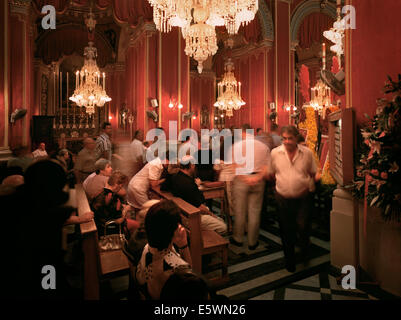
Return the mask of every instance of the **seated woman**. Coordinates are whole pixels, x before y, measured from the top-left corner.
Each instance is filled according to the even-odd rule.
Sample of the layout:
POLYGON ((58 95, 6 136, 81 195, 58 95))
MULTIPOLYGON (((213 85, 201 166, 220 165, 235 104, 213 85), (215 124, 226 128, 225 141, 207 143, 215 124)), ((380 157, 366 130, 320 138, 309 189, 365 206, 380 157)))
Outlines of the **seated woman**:
POLYGON ((145 227, 148 243, 144 248, 140 261, 137 267, 136 279, 144 294, 150 299, 158 300, 162 289, 165 283, 173 272, 182 269, 190 269, 191 259, 187 239, 187 234, 185 229, 181 224, 180 210, 171 200, 163 200, 151 207, 148 212, 145 218, 145 227), (174 247, 175 244, 178 248, 179 254, 174 247))
POLYGON ((127 250, 131 255, 134 260, 135 265, 138 264, 142 254, 143 249, 148 242, 145 227, 145 218, 147 213, 152 206, 161 201, 159 200, 150 200, 143 204, 141 209, 136 215, 136 220, 140 226, 138 228, 130 238, 128 243, 127 250))
POLYGON ((139 223, 137 221, 127 218, 126 216, 129 209, 129 206, 123 204, 125 201, 118 193, 126 182, 127 178, 125 175, 118 171, 114 171, 108 180, 102 192, 95 197, 91 202, 91 206, 94 213, 94 218, 97 228, 99 236, 103 235, 106 222, 113 220, 122 227, 122 232, 126 227, 129 232, 128 237, 139 227, 139 223))

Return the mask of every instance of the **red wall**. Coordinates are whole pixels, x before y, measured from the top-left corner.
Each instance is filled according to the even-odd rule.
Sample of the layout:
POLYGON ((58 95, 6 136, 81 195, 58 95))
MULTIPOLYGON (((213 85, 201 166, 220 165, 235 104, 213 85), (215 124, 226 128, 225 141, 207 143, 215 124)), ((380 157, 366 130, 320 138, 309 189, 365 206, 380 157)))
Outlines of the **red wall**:
POLYGON ((209 120, 210 126, 206 129, 213 128, 213 121, 214 108, 213 104, 215 103, 216 98, 214 89, 215 87, 214 83, 215 81, 214 77, 198 76, 198 73, 191 73, 190 86, 190 93, 191 111, 194 111, 197 115, 196 120, 192 120, 192 124, 191 127, 199 133, 201 128, 200 121, 200 114, 202 106, 206 106, 208 110, 209 114, 209 120))
POLYGON ((382 89, 389 74, 394 80, 401 71, 401 22, 400 18, 401 6, 401 1, 397 0, 384 0, 379 2, 372 0, 357 1, 353 0, 351 4, 355 6, 356 12, 356 29, 352 31, 352 62, 351 66, 352 96, 352 106, 356 111, 357 121, 362 122, 366 120, 364 113, 373 115, 377 107, 376 99, 383 97, 382 89))
POLYGON ((177 121, 177 128, 190 126, 188 122, 182 122, 180 114, 189 110, 189 97, 188 93, 189 77, 189 61, 184 51, 185 47, 185 43, 177 28, 174 28, 171 32, 162 34, 160 43, 159 33, 149 34, 142 34, 132 47, 127 50, 126 61, 126 83, 125 94, 128 107, 132 110, 136 111, 136 116, 134 130, 141 129, 146 132, 150 129, 160 126, 164 128, 168 137, 169 121, 177 121), (152 110, 159 114, 159 121, 156 123, 147 117, 146 110, 152 110), (159 108, 153 109, 150 105, 149 98, 158 98, 159 108), (170 100, 177 105, 171 109, 168 107, 170 100), (179 112, 178 107, 180 101, 184 108, 179 112), (161 63, 158 61, 161 53, 161 63))
MULTIPOLYGON (((9 68, 11 84, 10 82, 10 102, 9 109, 11 114, 15 109, 23 107, 23 67, 24 63, 23 40, 23 26, 17 17, 13 16, 9 19, 11 31, 10 46, 12 54, 10 57, 10 70, 9 68)), ((14 125, 10 125, 10 136, 11 146, 22 145, 23 141, 23 124, 22 120, 17 120, 14 125)))
POLYGON ((4 142, 4 135, 5 125, 4 121, 5 115, 5 100, 4 87, 5 83, 4 74, 4 61, 5 47, 4 24, 6 11, 3 2, 0 5, 0 14, 1 20, 0 18, 1 23, 0 34, 0 147, 5 147, 4 142))
POLYGON ((249 55, 243 56, 235 61, 235 74, 237 81, 242 82, 241 95, 246 104, 239 110, 234 112, 232 118, 226 118, 226 129, 232 126, 237 127, 241 127, 241 125, 246 123, 251 125, 255 129, 259 127, 263 129, 266 117, 264 111, 265 79, 265 68, 266 50, 260 50, 249 55))

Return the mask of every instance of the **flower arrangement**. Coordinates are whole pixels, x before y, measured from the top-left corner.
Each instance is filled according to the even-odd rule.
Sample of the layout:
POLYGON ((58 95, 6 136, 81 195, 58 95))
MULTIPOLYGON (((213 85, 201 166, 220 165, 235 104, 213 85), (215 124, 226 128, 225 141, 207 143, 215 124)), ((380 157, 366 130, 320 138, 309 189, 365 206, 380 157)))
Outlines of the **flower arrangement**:
POLYGON ((367 126, 361 129, 362 143, 357 158, 356 173, 353 188, 354 195, 358 198, 365 200, 365 206, 377 207, 381 209, 384 220, 391 220, 395 219, 400 220, 401 208, 401 173, 400 169, 401 161, 401 75, 398 75, 398 82, 394 82, 389 76, 384 88, 384 94, 392 94, 392 100, 382 99, 377 100, 378 106, 375 116, 371 119, 366 114, 365 116, 370 120, 367 126))
POLYGON ((316 147, 318 130, 316 121, 316 117, 314 108, 311 106, 304 106, 303 108, 305 112, 305 120, 299 123, 299 128, 307 131, 307 136, 306 143, 309 148, 315 153, 316 147))
MULTIPOLYGON (((318 138, 318 132, 316 112, 312 106, 304 106, 303 108, 305 115, 304 121, 299 124, 299 128, 307 131, 307 135, 306 144, 307 146, 312 152, 318 168, 320 168, 320 162, 316 151, 316 147, 318 138)), ((321 180, 322 184, 335 184, 335 182, 329 171, 329 163, 328 158, 325 162, 324 167, 322 171, 322 178, 321 180)), ((331 112, 335 111, 334 107, 331 112)))

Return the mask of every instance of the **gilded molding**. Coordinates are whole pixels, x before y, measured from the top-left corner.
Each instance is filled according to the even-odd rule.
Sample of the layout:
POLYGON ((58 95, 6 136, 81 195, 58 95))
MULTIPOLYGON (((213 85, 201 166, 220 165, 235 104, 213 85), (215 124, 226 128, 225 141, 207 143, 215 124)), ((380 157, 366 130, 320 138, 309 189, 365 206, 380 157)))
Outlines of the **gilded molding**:
POLYGON ((273 42, 274 40, 274 25, 271 12, 268 7, 265 1, 266 0, 259 0, 259 9, 257 13, 262 30, 262 36, 265 41, 267 39, 273 42))
POLYGON ((293 13, 291 17, 290 29, 291 41, 293 42, 297 41, 298 35, 298 31, 301 24, 306 16, 314 12, 321 12, 331 17, 335 20, 337 16, 336 7, 333 3, 328 3, 322 10, 320 4, 320 0, 309 0, 303 2, 297 6, 293 13))
POLYGON ((31 8, 31 1, 29 0, 8 0, 11 14, 20 14, 28 16, 30 14, 31 8))
POLYGON ((144 36, 146 37, 150 37, 156 33, 157 33, 156 27, 155 27, 154 23, 153 23, 147 22, 149 23, 144 23, 134 29, 130 35, 129 47, 132 47, 136 45, 138 41, 142 41, 144 36))
POLYGON ((266 49, 268 53, 274 46, 274 41, 273 41, 269 39, 265 39, 258 43, 252 43, 232 50, 232 57, 235 58, 239 58, 246 55, 257 55, 264 52, 266 49))
POLYGON ((194 78, 198 78, 210 80, 214 80, 216 79, 216 75, 214 71, 207 70, 203 70, 201 74, 200 75, 197 71, 193 70, 194 71, 190 71, 190 77, 194 78))

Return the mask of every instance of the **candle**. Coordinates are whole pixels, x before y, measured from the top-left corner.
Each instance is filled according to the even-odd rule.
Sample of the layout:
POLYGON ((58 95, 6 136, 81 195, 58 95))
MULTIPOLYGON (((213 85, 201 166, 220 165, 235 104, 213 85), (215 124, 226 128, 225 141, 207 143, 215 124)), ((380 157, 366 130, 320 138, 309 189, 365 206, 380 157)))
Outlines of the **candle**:
POLYGON ((61 112, 62 114, 62 72, 60 72, 60 118, 62 117, 61 112))
POLYGON ((59 128, 62 129, 63 129, 62 118, 62 73, 61 71, 59 75, 60 77, 60 83, 59 81, 60 88, 60 95, 59 99, 60 103, 60 121, 59 128))
POLYGON ((241 97, 241 82, 238 82, 239 88, 239 97, 241 97))
POLYGON ((76 90, 78 88, 79 78, 79 71, 77 71, 76 74, 76 90))
POLYGON ((105 78, 106 76, 104 72, 103 73, 103 90, 105 90, 105 78))
POLYGON ((56 93, 56 74, 54 71, 53 84, 53 112, 54 116, 56 112, 56 99, 55 101, 56 93))
POLYGON ((67 88, 66 97, 67 113, 67 127, 69 123, 69 117, 68 119, 69 113, 68 97, 69 93, 69 74, 67 71, 67 88))
POLYGON ((323 56, 322 54, 323 68, 324 71, 326 68, 326 45, 324 42, 322 45, 323 56))

